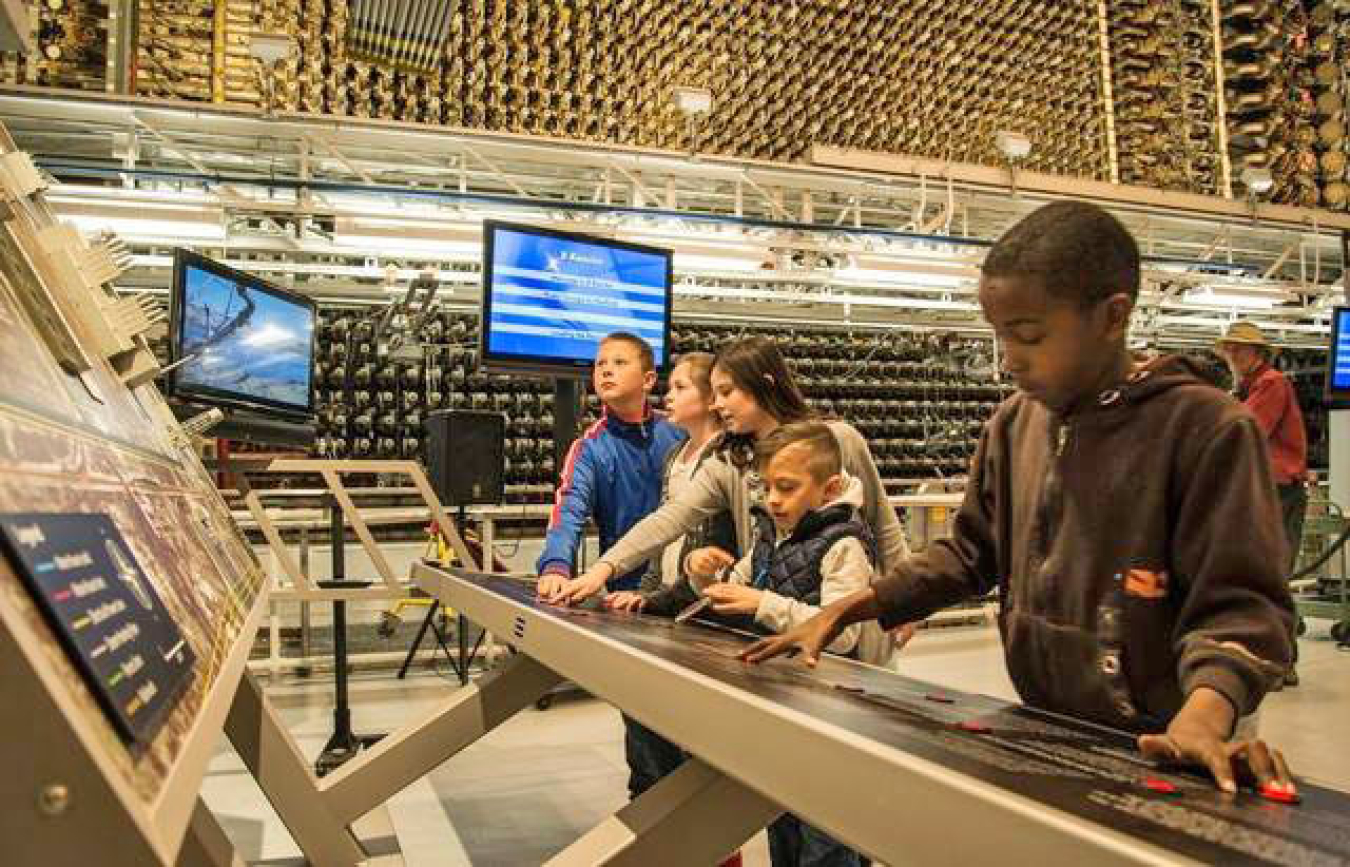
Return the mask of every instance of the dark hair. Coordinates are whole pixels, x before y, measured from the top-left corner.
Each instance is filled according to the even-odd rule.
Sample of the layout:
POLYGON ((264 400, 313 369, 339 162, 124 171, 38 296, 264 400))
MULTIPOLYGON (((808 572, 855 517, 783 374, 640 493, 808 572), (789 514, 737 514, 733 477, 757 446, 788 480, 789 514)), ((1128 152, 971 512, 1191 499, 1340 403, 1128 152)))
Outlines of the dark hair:
POLYGON ((634 334, 620 331, 609 334, 600 341, 600 347, 611 342, 621 342, 629 345, 637 351, 644 372, 655 371, 655 362, 653 349, 648 342, 634 334))
POLYGON ((1064 200, 1044 205, 1025 217, 1004 233, 990 250, 982 266, 982 273, 988 277, 1034 278, 1049 294, 1087 307, 1117 293, 1124 293, 1137 300, 1140 284, 1140 256, 1136 240, 1118 219, 1099 206, 1084 202, 1064 200))
MULTIPOLYGON (((751 336, 723 344, 717 351, 714 366, 722 369, 738 388, 748 393, 762 409, 783 424, 813 419, 815 415, 798 388, 785 359, 772 341, 762 336, 751 336)), ((754 439, 748 435, 724 433, 715 449, 739 470, 745 470, 754 461, 754 439)))
POLYGON ((756 443, 754 452, 757 466, 762 473, 773 458, 786 448, 797 446, 805 452, 807 470, 817 482, 823 482, 842 471, 842 453, 838 442, 833 433, 825 423, 817 421, 804 421, 781 426, 756 443))
POLYGON ((722 369, 738 388, 750 395, 762 410, 772 416, 782 425, 814 418, 815 414, 807 404, 784 357, 772 341, 762 336, 752 336, 724 344, 718 350, 715 357, 715 366, 722 369))
POLYGON ((677 357, 671 367, 672 372, 677 368, 684 365, 688 365, 690 369, 690 376, 696 389, 705 400, 711 399, 712 391, 710 377, 715 358, 712 354, 704 352, 691 352, 677 357))

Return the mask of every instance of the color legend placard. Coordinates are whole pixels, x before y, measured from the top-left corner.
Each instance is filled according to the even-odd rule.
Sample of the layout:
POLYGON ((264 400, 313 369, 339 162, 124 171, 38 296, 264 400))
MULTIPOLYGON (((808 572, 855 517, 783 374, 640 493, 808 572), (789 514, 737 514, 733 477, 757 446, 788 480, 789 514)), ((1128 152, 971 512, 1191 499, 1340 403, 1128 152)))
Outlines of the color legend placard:
POLYGON ((142 745, 152 739, 190 676, 195 657, 109 516, 102 514, 0 513, 0 538, 9 557, 124 740, 142 745))

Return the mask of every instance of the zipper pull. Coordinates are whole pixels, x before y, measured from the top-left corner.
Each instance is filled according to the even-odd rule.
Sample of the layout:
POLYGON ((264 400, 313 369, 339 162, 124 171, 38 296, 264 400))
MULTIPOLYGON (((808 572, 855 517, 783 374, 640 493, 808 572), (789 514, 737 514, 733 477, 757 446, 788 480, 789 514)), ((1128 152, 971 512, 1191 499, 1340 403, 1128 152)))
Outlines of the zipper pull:
POLYGON ((1055 456, 1057 458, 1061 457, 1065 450, 1067 443, 1069 432, 1069 427, 1067 423, 1063 423, 1059 428, 1056 435, 1057 437, 1055 456))

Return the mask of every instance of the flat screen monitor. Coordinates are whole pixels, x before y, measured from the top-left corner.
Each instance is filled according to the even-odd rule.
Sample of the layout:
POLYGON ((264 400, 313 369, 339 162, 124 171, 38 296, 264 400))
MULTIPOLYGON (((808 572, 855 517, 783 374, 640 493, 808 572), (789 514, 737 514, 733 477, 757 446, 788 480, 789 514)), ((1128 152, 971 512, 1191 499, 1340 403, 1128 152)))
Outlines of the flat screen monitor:
POLYGON ((1325 394, 1326 402, 1329 407, 1340 409, 1350 409, 1350 307, 1335 307, 1333 311, 1331 333, 1325 384, 1325 394))
POLYGON ((594 362, 601 339, 614 332, 630 332, 652 345, 658 370, 665 370, 669 359, 672 273, 672 251, 598 237, 487 220, 485 230, 480 367, 491 372, 525 371, 566 376, 582 374, 594 362))
POLYGON ((317 309, 314 301, 191 252, 176 250, 171 307, 171 360, 182 364, 169 372, 168 392, 179 400, 251 411, 291 421, 305 421, 313 418, 313 345, 317 309))

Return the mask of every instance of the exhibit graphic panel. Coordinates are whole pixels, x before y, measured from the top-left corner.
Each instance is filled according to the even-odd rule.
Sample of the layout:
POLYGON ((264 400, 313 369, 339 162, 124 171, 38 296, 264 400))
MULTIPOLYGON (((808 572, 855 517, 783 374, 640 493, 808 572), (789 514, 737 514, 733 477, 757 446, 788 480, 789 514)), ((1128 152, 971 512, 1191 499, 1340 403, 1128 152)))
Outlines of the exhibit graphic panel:
POLYGON ((190 676, 195 658, 151 583, 107 514, 20 513, 0 515, 0 543, 95 695, 124 739, 140 747, 153 738, 190 676))

